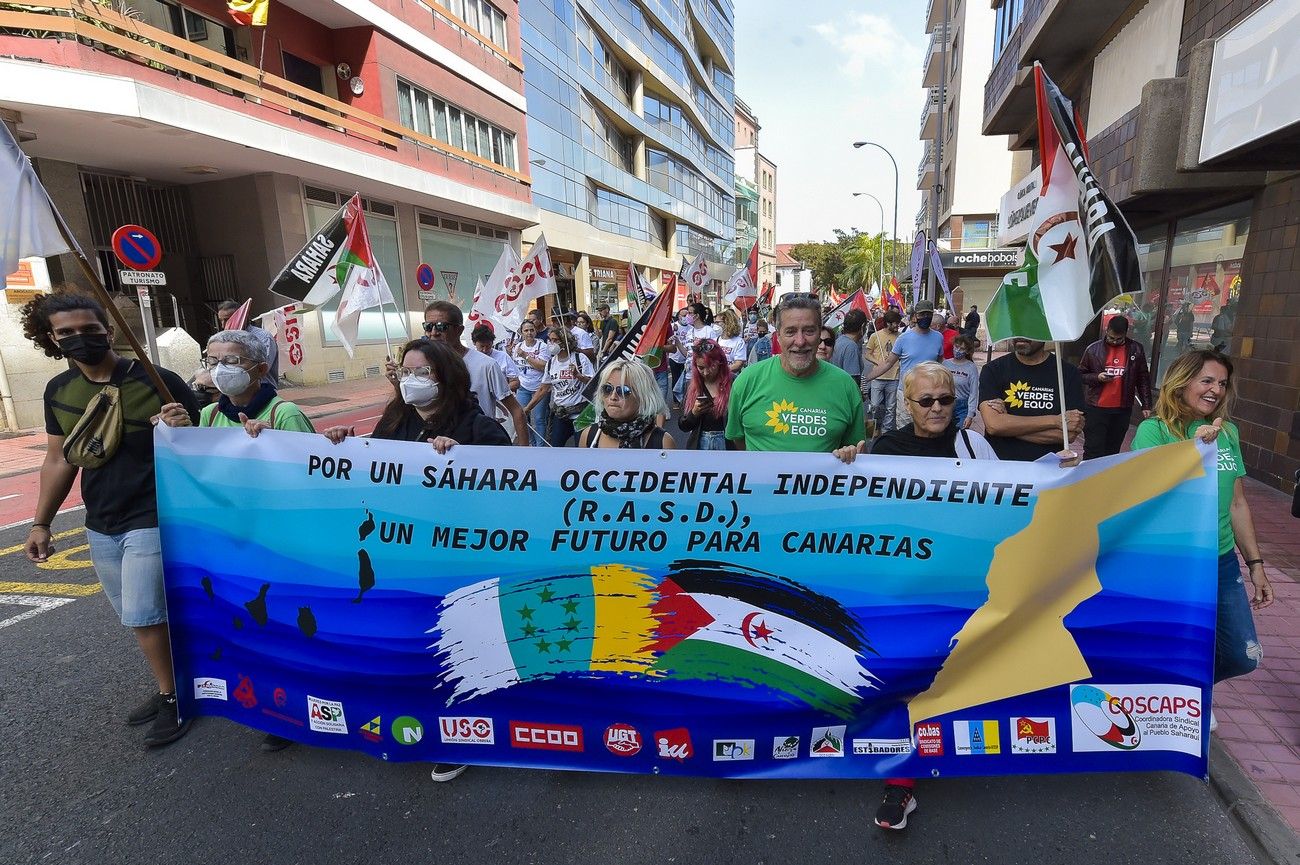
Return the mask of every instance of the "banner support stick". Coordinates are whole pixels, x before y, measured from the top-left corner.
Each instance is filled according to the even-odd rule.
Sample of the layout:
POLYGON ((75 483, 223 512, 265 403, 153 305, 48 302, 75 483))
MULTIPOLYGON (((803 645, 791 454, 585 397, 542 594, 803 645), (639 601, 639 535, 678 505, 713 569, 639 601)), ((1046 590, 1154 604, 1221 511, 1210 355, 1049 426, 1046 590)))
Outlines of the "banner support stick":
POLYGON ((1061 427, 1063 438, 1063 450, 1068 451, 1070 447, 1070 440, 1066 415, 1063 367, 1061 356, 1061 343, 1053 342, 1056 369, 1058 381, 1057 395, 1060 412, 1061 427))

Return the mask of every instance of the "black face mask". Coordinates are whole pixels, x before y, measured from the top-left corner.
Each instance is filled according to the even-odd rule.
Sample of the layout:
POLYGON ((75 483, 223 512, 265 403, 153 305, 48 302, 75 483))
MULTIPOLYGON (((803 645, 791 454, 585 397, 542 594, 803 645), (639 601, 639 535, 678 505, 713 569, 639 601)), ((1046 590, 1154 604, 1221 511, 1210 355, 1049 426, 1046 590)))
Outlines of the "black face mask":
POLYGON ((932 315, 928 314, 923 314, 917 316, 917 324, 920 329, 929 329, 932 322, 932 315))
POLYGON ((109 336, 104 333, 91 333, 89 334, 75 334, 59 339, 57 343, 62 354, 75 361, 93 366, 103 360, 110 348, 109 336))

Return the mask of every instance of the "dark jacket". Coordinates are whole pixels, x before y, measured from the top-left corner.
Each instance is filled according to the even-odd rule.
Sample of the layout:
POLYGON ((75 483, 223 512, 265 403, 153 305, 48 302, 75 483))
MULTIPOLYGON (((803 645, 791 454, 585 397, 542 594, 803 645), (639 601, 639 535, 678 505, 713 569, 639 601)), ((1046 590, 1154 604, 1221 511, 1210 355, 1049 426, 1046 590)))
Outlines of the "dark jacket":
MULTIPOLYGON (((1126 338, 1126 370, 1122 380, 1121 399, 1121 408, 1132 409, 1135 395, 1145 409, 1154 409, 1148 365, 1142 345, 1131 338, 1126 338)), ((1099 381, 1098 375, 1104 371, 1106 354, 1108 349, 1105 340, 1101 338, 1087 347, 1079 364, 1079 369, 1085 389, 1086 406, 1096 407, 1102 389, 1106 383, 1099 381)))
POLYGON ((507 446, 511 444, 511 439, 499 422, 483 414, 476 400, 471 398, 462 406, 461 410, 450 417, 440 419, 442 423, 428 424, 413 410, 405 411, 395 429, 390 432, 376 431, 373 437, 390 440, 420 442, 440 436, 446 436, 463 445, 480 445, 507 446))

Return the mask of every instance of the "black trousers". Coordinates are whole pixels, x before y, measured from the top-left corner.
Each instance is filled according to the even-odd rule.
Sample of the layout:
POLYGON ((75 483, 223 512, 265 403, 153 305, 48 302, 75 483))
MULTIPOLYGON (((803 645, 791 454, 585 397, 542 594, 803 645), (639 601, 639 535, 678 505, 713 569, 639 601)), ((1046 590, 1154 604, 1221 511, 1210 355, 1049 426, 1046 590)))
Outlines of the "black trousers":
POLYGON ((1085 445, 1084 460, 1120 453, 1128 429, 1131 415, 1131 408, 1103 408, 1088 406, 1085 409, 1085 420, 1084 431, 1085 445))

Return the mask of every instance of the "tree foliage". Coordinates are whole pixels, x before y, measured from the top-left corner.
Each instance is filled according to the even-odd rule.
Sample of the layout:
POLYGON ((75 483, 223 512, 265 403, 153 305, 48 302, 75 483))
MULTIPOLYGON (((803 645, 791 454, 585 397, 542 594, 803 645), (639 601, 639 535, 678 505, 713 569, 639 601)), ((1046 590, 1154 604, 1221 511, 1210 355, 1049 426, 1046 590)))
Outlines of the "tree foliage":
POLYGON ((794 245, 790 251, 791 256, 813 272, 814 285, 823 296, 831 287, 842 293, 862 288, 865 292, 880 279, 882 256, 885 279, 888 280, 893 262, 897 260, 900 271, 897 275, 901 283, 910 258, 911 245, 896 240, 892 241, 882 235, 870 235, 854 230, 835 229, 833 241, 803 243, 794 245))

